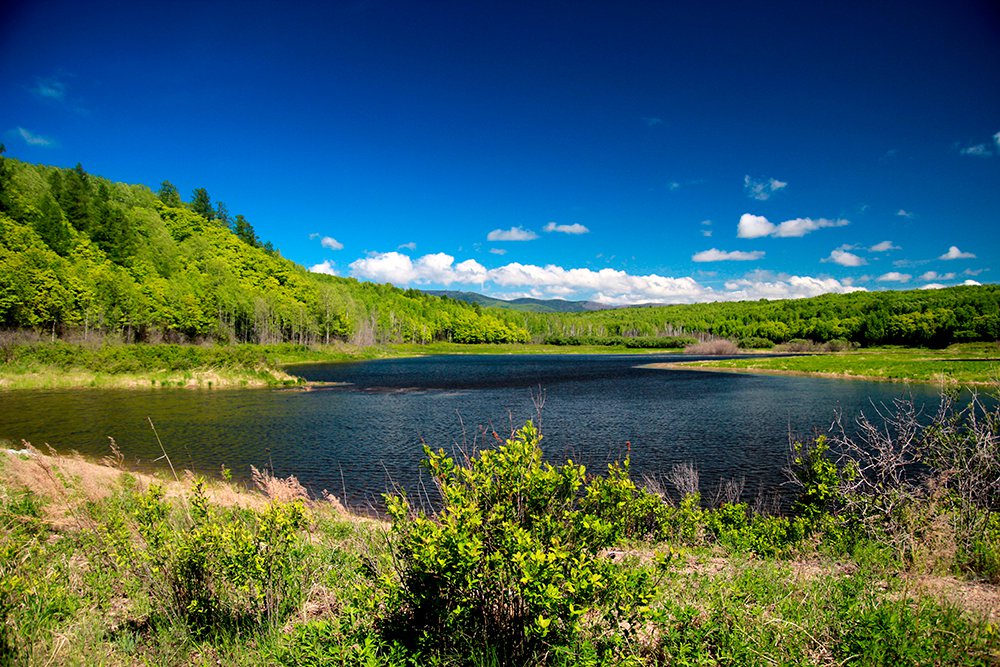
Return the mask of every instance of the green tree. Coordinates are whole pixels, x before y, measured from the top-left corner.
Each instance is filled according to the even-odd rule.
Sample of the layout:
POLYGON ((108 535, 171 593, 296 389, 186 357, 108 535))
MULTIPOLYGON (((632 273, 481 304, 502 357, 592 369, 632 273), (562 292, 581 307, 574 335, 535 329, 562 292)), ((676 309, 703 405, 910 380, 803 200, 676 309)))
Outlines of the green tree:
POLYGON ((251 224, 247 221, 243 215, 238 214, 233 224, 233 231, 238 238, 251 246, 256 247, 259 243, 254 229, 251 224))
POLYGON ((78 231, 89 232, 92 226, 92 197, 89 176, 79 162, 74 169, 67 171, 63 179, 63 186, 59 203, 69 221, 78 231))
POLYGON ((215 217, 215 210, 212 205, 209 195, 205 188, 198 188, 193 191, 193 197, 190 207, 192 211, 202 216, 207 220, 212 221, 215 217))
POLYGON ((8 199, 10 195, 10 185, 11 175, 6 160, 3 155, 6 151, 4 144, 0 142, 0 212, 9 211, 10 207, 8 199))
POLYGON ((178 190, 170 181, 164 180, 161 185, 157 195, 161 202, 167 206, 176 207, 182 207, 182 202, 178 190))
POLYGON ((72 240, 70 229, 57 202, 49 195, 45 195, 40 202, 39 210, 40 214, 35 223, 35 230, 42 239, 53 251, 62 256, 66 256, 70 249, 72 240))

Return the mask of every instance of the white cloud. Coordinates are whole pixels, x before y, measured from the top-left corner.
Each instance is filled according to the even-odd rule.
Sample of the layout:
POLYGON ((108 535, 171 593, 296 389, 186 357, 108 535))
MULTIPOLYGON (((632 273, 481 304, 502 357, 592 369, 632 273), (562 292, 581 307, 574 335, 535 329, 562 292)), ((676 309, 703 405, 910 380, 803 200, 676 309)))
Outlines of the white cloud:
POLYGON ((655 274, 633 275, 621 270, 610 269, 566 268, 554 265, 541 266, 514 262, 490 270, 471 259, 456 264, 452 256, 442 253, 426 255, 415 261, 398 252, 374 253, 350 264, 351 275, 358 278, 397 284, 471 284, 486 290, 489 283, 505 295, 518 291, 530 290, 533 295, 587 298, 607 304, 628 304, 653 302, 680 303, 769 298, 798 298, 832 292, 843 293, 859 289, 833 279, 822 279, 805 276, 755 277, 726 283, 724 292, 701 284, 691 277, 668 277, 655 274))
POLYGON ((315 239, 320 237, 320 233, 310 233, 307 237, 311 240, 315 240, 315 239))
POLYGON ((555 232, 574 235, 579 235, 589 233, 590 230, 585 226, 579 223, 569 224, 558 224, 554 222, 550 222, 545 225, 544 230, 546 232, 555 232))
POLYGON ((17 127, 16 131, 22 139, 28 144, 32 146, 45 147, 51 147, 57 145, 57 143, 54 139, 37 134, 34 133, 22 127, 17 127))
POLYGON ((505 255, 507 252, 507 250, 502 248, 492 248, 488 251, 492 254, 499 255, 505 255))
POLYGON ((962 284, 964 286, 977 286, 981 285, 981 283, 977 281, 969 279, 965 280, 962 284))
POLYGON ((857 255, 842 249, 836 249, 831 252, 829 257, 821 260, 825 262, 832 262, 844 267, 856 267, 866 265, 868 261, 857 255))
POLYGON ((895 215, 906 219, 912 219, 916 216, 914 213, 901 208, 897 211, 895 215))
POLYGON ((893 282, 906 283, 912 278, 911 274, 902 273, 893 271, 884 274, 875 279, 879 282, 893 282))
POLYGON ((712 237, 713 233, 713 230, 709 229, 705 229, 701 231, 702 236, 705 237, 712 237))
POLYGON ((679 182, 677 181, 673 181, 668 184, 668 188, 671 192, 679 190, 682 186, 683 185, 679 182))
POLYGON ((787 187, 787 183, 774 178, 758 180, 746 175, 744 179, 744 190, 748 197, 760 201, 764 201, 768 199, 775 193, 787 187))
POLYGON ((322 247, 332 250, 340 250, 344 248, 343 244, 338 241, 334 238, 330 236, 324 236, 321 241, 322 247))
POLYGON ((414 250, 417 248, 417 244, 413 241, 401 244, 397 248, 397 250, 414 250))
POLYGON ((691 259, 696 262, 735 261, 751 261, 760 259, 765 256, 765 251, 752 251, 748 252, 740 251, 722 251, 712 247, 711 249, 699 252, 693 255, 691 259))
POLYGON ((725 300, 793 299, 810 297, 828 293, 847 293, 867 290, 852 286, 832 278, 819 278, 807 276, 791 276, 786 279, 769 282, 760 282, 748 280, 729 281, 725 285, 726 289, 725 300))
POLYGON ((984 269, 974 269, 968 268, 963 271, 963 275, 973 276, 977 276, 983 273, 984 269))
POLYGON ((847 226, 850 222, 845 219, 832 220, 826 219, 797 218, 776 224, 769 222, 766 217, 746 213, 741 216, 738 225, 738 238, 758 238, 766 236, 781 237, 801 237, 811 232, 823 228, 847 226))
POLYGON ((938 259, 945 260, 968 259, 976 258, 976 255, 972 253, 960 251, 957 246, 950 246, 947 252, 939 257, 938 259))
POLYGON ((414 262, 409 256, 393 251, 384 253, 372 253, 368 257, 356 260, 350 264, 351 274, 357 277, 379 282, 388 282, 398 285, 403 285, 411 283, 422 284, 434 283, 448 285, 456 282, 471 284, 483 283, 486 278, 486 268, 474 260, 468 260, 455 264, 454 257, 443 253, 428 254, 421 257, 414 262))
POLYGON ((526 230, 519 226, 515 226, 508 230, 496 229, 491 231, 487 236, 487 240, 492 241, 528 241, 537 239, 538 235, 534 232, 530 230, 526 230))
POLYGON ((309 272, 331 275, 338 275, 337 271, 336 271, 334 262, 328 260, 312 266, 308 268, 309 272))
POLYGON ((977 144, 960 149, 960 154, 965 155, 979 157, 988 157, 992 156, 992 152, 989 148, 987 144, 977 144))
POLYGON ((924 281, 947 280, 953 280, 956 276, 955 272, 950 272, 943 274, 939 274, 935 271, 927 271, 919 276, 918 280, 924 281))
POLYGON ((946 287, 946 285, 939 283, 929 283, 920 287, 919 289, 924 290, 931 290, 942 289, 946 287))
POLYGON ((870 247, 868 251, 875 252, 884 252, 902 249, 898 246, 895 246, 892 242, 887 240, 876 244, 870 247))

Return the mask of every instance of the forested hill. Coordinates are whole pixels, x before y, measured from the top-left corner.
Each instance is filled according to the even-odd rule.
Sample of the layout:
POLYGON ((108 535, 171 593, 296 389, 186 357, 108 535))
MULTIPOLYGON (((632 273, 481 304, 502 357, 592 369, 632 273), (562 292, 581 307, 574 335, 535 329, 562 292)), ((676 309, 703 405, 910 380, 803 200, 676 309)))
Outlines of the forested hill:
POLYGON ((145 186, 114 183, 88 173, 81 167, 65 169, 29 164, 0 155, 0 328, 27 328, 61 334, 112 334, 128 341, 327 342, 340 338, 364 345, 387 342, 449 340, 457 342, 524 342, 528 337, 527 331, 473 305, 409 290, 307 272, 257 238, 251 224, 242 214, 231 217, 223 203, 213 205, 205 189, 197 189, 187 204, 168 181, 155 193, 145 186))

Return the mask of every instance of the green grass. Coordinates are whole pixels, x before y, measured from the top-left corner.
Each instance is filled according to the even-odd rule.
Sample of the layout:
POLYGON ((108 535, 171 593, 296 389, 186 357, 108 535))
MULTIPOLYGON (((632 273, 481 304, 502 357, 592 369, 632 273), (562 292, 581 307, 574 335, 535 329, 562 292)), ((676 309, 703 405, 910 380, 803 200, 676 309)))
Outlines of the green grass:
POLYGON ((915 348, 871 348, 847 352, 774 358, 770 357, 693 362, 688 366, 736 370, 821 375, 835 377, 933 383, 994 384, 1000 379, 1000 350, 996 345, 982 344, 957 344, 942 350, 915 348))

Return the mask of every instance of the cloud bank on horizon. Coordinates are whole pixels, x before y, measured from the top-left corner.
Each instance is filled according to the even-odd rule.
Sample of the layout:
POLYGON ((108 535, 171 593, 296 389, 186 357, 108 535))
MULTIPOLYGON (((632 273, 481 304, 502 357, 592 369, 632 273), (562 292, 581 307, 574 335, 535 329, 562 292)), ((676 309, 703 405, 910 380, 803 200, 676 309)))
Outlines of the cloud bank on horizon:
MULTIPOLYGON (((613 269, 567 268, 551 264, 543 266, 513 262, 490 269, 473 259, 456 262, 454 257, 445 253, 426 254, 416 259, 395 251, 371 253, 350 263, 350 275, 360 279, 397 285, 475 287, 491 295, 509 299, 527 296, 538 298, 582 298, 611 305, 651 303, 692 303, 709 301, 802 298, 828 293, 846 293, 863 289, 829 278, 777 275, 727 281, 721 290, 700 283, 691 276, 671 277, 654 274, 636 275, 613 269)), ((328 262, 310 267, 313 272, 336 273, 328 262)))

